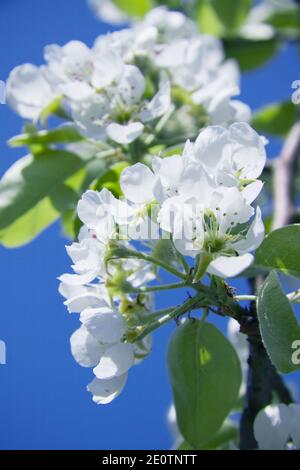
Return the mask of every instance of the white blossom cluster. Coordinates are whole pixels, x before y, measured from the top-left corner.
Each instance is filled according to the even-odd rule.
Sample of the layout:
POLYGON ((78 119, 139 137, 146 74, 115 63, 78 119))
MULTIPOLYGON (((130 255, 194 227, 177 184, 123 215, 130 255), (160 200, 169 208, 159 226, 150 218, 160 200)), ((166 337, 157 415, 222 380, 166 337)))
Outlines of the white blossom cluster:
POLYGON ((213 125, 202 130, 194 143, 187 141, 182 155, 175 155, 163 158, 153 157, 151 168, 141 163, 125 168, 120 176, 120 183, 124 198, 117 199, 106 187, 99 192, 90 190, 84 193, 77 207, 78 216, 83 223, 78 243, 73 243, 67 250, 73 262, 74 274, 66 274, 61 277, 60 291, 65 297, 69 311, 79 313, 82 326, 71 338, 72 351, 75 358, 81 365, 94 368, 95 379, 89 387, 97 403, 107 403, 120 392, 126 380, 128 370, 136 360, 149 351, 149 341, 135 344, 128 341, 128 328, 133 317, 124 310, 124 296, 129 303, 128 294, 106 288, 113 285, 112 279, 117 279, 121 292, 123 280, 135 287, 141 287, 155 278, 151 265, 138 257, 125 259, 131 243, 145 243, 148 247, 161 237, 169 236, 180 255, 195 258, 195 272, 202 266, 202 275, 209 273, 225 278, 237 275, 249 266, 253 259, 252 251, 263 241, 264 228, 259 207, 255 210, 252 205, 262 188, 262 182, 258 179, 264 167, 266 157, 264 140, 246 123, 236 123, 227 128, 213 125), (111 240, 123 249, 124 256, 111 262, 106 262, 111 240))
MULTIPOLYGON (((75 359, 81 366, 92 368, 95 376, 94 380, 86 387, 92 394, 94 402, 98 404, 106 404, 111 402, 122 390, 125 385, 129 369, 135 364, 141 361, 151 351, 151 336, 132 344, 126 341, 126 336, 130 331, 130 324, 135 316, 139 318, 147 314, 152 298, 135 299, 118 291, 113 292, 106 288, 106 279, 110 278, 125 279, 135 289, 156 278, 151 266, 141 260, 127 260, 121 264, 120 262, 110 263, 109 273, 106 268, 104 260, 105 248, 105 242, 103 238, 97 237, 94 230, 87 230, 84 226, 79 235, 79 241, 67 247, 67 251, 72 261, 73 274, 65 274, 60 277, 60 285, 59 290, 65 300, 69 313, 78 313, 81 326, 71 337, 71 350, 75 359), (131 311, 129 321, 127 317, 127 311, 131 311)), ((89 226, 93 224, 91 214, 89 226)))
POLYGON ((252 205, 262 189, 263 185, 259 178, 266 162, 265 139, 261 137, 246 123, 236 123, 227 128, 216 126, 210 126, 202 130, 194 143, 187 141, 182 155, 175 155, 163 158, 153 157, 151 168, 141 163, 125 168, 121 174, 120 181, 124 199, 116 199, 106 188, 99 192, 89 190, 83 195, 78 207, 79 217, 89 229, 95 231, 97 237, 103 238, 103 233, 108 231, 111 238, 118 237, 150 241, 161 236, 171 237, 177 250, 183 255, 194 258, 201 264, 202 260, 207 260, 207 272, 223 277, 231 277, 237 275, 249 266, 253 260, 251 252, 257 248, 264 238, 264 228, 259 207, 255 209, 252 205))
POLYGON ((248 121, 250 117, 250 109, 245 104, 231 98, 239 93, 239 69, 233 60, 225 60, 221 42, 211 36, 198 34, 195 24, 181 13, 168 11, 165 7, 158 7, 150 12, 142 21, 126 29, 98 37, 92 48, 79 41, 72 41, 63 46, 53 44, 46 47, 44 52, 45 64, 41 66, 26 64, 16 67, 10 74, 7 84, 7 101, 23 118, 37 120, 43 110, 56 101, 69 116, 82 135, 96 141, 104 141, 108 139, 119 144, 129 144, 142 135, 153 134, 157 122, 167 114, 174 103, 174 93, 179 90, 186 94, 185 106, 192 108, 196 106, 202 111, 206 118, 205 123, 227 125, 236 121, 248 121))

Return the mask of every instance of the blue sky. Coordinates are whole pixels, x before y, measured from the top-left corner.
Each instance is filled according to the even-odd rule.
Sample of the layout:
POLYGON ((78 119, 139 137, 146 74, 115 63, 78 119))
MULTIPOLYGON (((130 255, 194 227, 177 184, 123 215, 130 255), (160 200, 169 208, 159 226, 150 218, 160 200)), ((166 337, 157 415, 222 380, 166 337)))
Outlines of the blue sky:
MULTIPOLYGON (((165 419, 171 396, 166 367, 166 354, 167 342, 174 325, 167 326, 155 334, 153 351, 150 357, 139 366, 131 370, 126 388, 118 399, 108 406, 98 407, 92 403, 90 396, 84 389, 92 376, 91 371, 80 367, 74 362, 69 349, 69 337, 78 325, 78 318, 68 315, 57 290, 57 276, 69 270, 69 262, 64 249, 65 241, 62 236, 60 228, 57 223, 41 235, 34 243, 16 250, 7 250, 0 247, 1 270, 0 277, 1 310, 0 321, 0 338, 7 343, 7 365, 0 367, 0 449, 165 449, 171 446, 171 438, 167 428, 165 419)), ((62 44, 72 39, 79 39, 91 46, 96 36, 109 30, 108 26, 101 23, 93 17, 84 0, 0 0, 0 80, 5 80, 13 67, 25 62, 42 63, 43 46, 50 43, 62 44)), ((298 52, 294 46, 282 50, 280 54, 265 67, 242 77, 242 99, 255 108, 279 99, 290 99, 292 81, 300 78, 298 52)), ((7 147, 6 140, 21 131, 21 120, 6 105, 0 105, 0 175, 15 161, 23 155, 22 150, 12 150, 7 147)), ((276 141, 271 141, 268 150, 270 156, 276 155, 280 144, 276 141)), ((165 294, 158 299, 158 308, 170 305, 170 298, 165 294)), ((179 303, 187 294, 172 292, 172 302, 179 303)), ((237 283, 240 292, 246 287, 241 283, 237 283)))

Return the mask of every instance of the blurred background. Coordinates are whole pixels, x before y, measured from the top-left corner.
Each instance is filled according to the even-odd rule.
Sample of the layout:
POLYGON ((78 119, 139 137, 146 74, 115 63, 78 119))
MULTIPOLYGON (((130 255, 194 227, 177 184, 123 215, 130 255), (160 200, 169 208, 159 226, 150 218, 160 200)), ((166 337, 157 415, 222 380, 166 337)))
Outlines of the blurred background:
MULTIPOLYGON (((86 386, 91 380, 91 372, 76 364, 70 353, 69 337, 79 324, 76 316, 69 315, 57 290, 58 286, 57 276, 69 270, 69 263, 64 246, 68 242, 63 236, 59 225, 55 224, 41 235, 35 242, 19 249, 11 250, 0 247, 1 268, 0 273, 0 340, 5 341, 7 348, 7 365, 0 365, 0 449, 166 449, 172 446, 172 438, 167 426, 166 417, 171 401, 165 358, 168 339, 175 324, 163 328, 155 334, 152 354, 139 366, 131 370, 126 388, 119 398, 107 406, 95 406, 86 390, 86 386)), ((103 23, 93 15, 85 0, 0 0, 0 80, 5 80, 13 67, 28 62, 39 64, 43 63, 43 46, 53 43, 62 45, 72 39, 78 39, 91 46, 96 37, 113 29, 111 25, 103 23)), ((293 91, 290 84, 300 78, 298 45, 292 42, 281 48, 280 52, 258 69, 243 73, 241 84, 241 99, 255 109, 275 101, 290 100, 293 91)), ((22 149, 10 149, 5 142, 21 131, 21 120, 7 105, 0 105, 0 175, 14 162, 22 156, 22 149)), ((277 155, 281 147, 280 139, 271 137, 267 152, 271 158, 277 155)), ((172 303, 178 303, 187 297, 187 292, 172 292, 172 303)), ((170 299, 165 294, 158 298, 158 309, 169 305, 170 299)), ((300 383, 299 374, 288 377, 293 386, 300 383)), ((248 287, 241 281, 234 283, 242 293, 248 287)), ((226 330, 226 324, 220 324, 222 329, 226 330)))

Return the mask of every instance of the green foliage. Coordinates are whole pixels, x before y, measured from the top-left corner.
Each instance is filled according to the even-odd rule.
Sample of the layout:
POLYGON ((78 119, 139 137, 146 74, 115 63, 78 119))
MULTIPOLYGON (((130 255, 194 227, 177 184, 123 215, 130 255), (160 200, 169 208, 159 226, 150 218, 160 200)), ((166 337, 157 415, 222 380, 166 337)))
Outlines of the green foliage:
POLYGON ((125 13, 130 16, 135 17, 141 18, 142 17, 153 7, 153 1, 151 0, 113 0, 117 7, 119 8, 125 13))
POLYGON ((292 38, 296 38, 300 36, 300 7, 289 8, 281 11, 276 11, 270 14, 270 16, 266 19, 266 23, 276 28, 278 32, 286 35, 292 38))
POLYGON ((227 57, 236 59, 242 71, 246 71, 258 68, 263 65, 273 57, 277 51, 280 43, 277 39, 259 40, 250 40, 238 37, 238 38, 224 40, 224 44, 226 55, 227 57))
POLYGON ((189 320, 176 329, 171 339, 168 352, 168 361, 169 371, 173 392, 179 429, 184 438, 196 449, 205 447, 216 434, 228 414, 237 403, 241 382, 241 370, 239 360, 233 347, 217 328, 211 324, 198 320, 189 320))
POLYGON ((269 275, 259 292, 257 302, 257 310, 262 338, 267 351, 273 363, 280 372, 285 373, 289 373, 300 369, 300 365, 293 364, 292 359, 293 350, 292 346, 294 342, 300 339, 300 327, 288 300, 281 288, 277 274, 274 270, 269 275))
POLYGON ((33 131, 33 132, 23 134, 16 136, 9 141, 9 145, 12 147, 27 146, 38 145, 47 146, 53 144, 65 144, 73 142, 77 142, 83 140, 83 138, 73 126, 67 125, 68 126, 63 126, 56 129, 50 130, 33 131))
POLYGON ((252 122, 252 126, 259 132, 277 136, 283 137, 287 134, 294 123, 295 123, 297 115, 297 109, 295 105, 291 102, 285 101, 286 102, 277 103, 269 105, 259 110, 254 114, 252 122))
POLYGON ((214 437, 205 444, 205 446, 195 449, 187 442, 185 441, 179 446, 177 450, 216 450, 222 448, 230 441, 236 440, 238 437, 238 430, 236 426, 229 422, 225 422, 223 426, 219 430, 214 437))
POLYGON ((17 219, 4 229, 0 230, 0 243, 8 248, 15 248, 23 245, 29 242, 40 233, 59 218, 59 213, 53 206, 49 197, 46 197, 39 202, 32 208, 23 215, 17 219))
POLYGON ((85 161, 70 152, 46 149, 43 154, 36 157, 29 155, 17 161, 5 174, 0 183, 0 241, 6 246, 16 246, 26 243, 59 217, 59 213, 70 208, 76 202, 76 193, 73 191, 79 188, 82 178, 79 170, 85 165, 85 161))
POLYGON ((198 4, 198 23, 201 31, 219 36, 226 36, 230 35, 239 29, 239 28, 245 21, 251 7, 251 0, 201 0, 197 2, 198 4))
POLYGON ((268 269, 276 269, 288 275, 300 277, 300 224, 294 224, 276 230, 267 235, 263 242, 256 252, 256 258, 255 263, 258 265, 268 269))

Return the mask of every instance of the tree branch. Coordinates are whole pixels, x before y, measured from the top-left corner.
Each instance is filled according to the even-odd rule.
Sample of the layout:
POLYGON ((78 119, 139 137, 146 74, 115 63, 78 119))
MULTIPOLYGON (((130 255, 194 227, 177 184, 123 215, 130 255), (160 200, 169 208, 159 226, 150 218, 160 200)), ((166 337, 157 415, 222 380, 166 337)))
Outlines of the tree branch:
POLYGON ((240 428, 240 450, 250 450, 257 449, 257 443, 254 436, 254 421, 259 411, 272 402, 272 388, 270 385, 273 374, 273 367, 262 343, 257 324, 255 325, 256 333, 248 334, 249 348, 249 356, 248 363, 249 367, 247 381, 247 385, 245 405, 241 419, 240 428))
MULTIPOLYGON (((272 402, 274 391, 282 402, 287 404, 293 401, 291 394, 273 365, 270 360, 263 344, 258 325, 255 302, 252 302, 252 311, 253 315, 248 324, 241 323, 241 331, 246 334, 250 345, 249 350, 247 385, 245 404, 240 423, 240 450, 253 449, 257 449, 257 444, 254 435, 253 427, 255 418, 260 410, 272 402)), ((295 212, 293 192, 295 171, 297 160, 300 150, 300 122, 297 122, 292 128, 284 144, 280 155, 275 161, 273 165, 273 177, 274 215, 273 219, 272 230, 280 228, 292 222, 295 212)), ((262 279, 256 278, 250 281, 252 293, 255 294, 261 283, 262 279)))
POLYGON ((274 205, 274 215, 272 229, 277 229, 289 224, 295 212, 293 197, 293 187, 294 173, 297 157, 300 151, 300 122, 297 122, 292 128, 289 134, 278 158, 274 161, 273 170, 273 183, 274 205))

